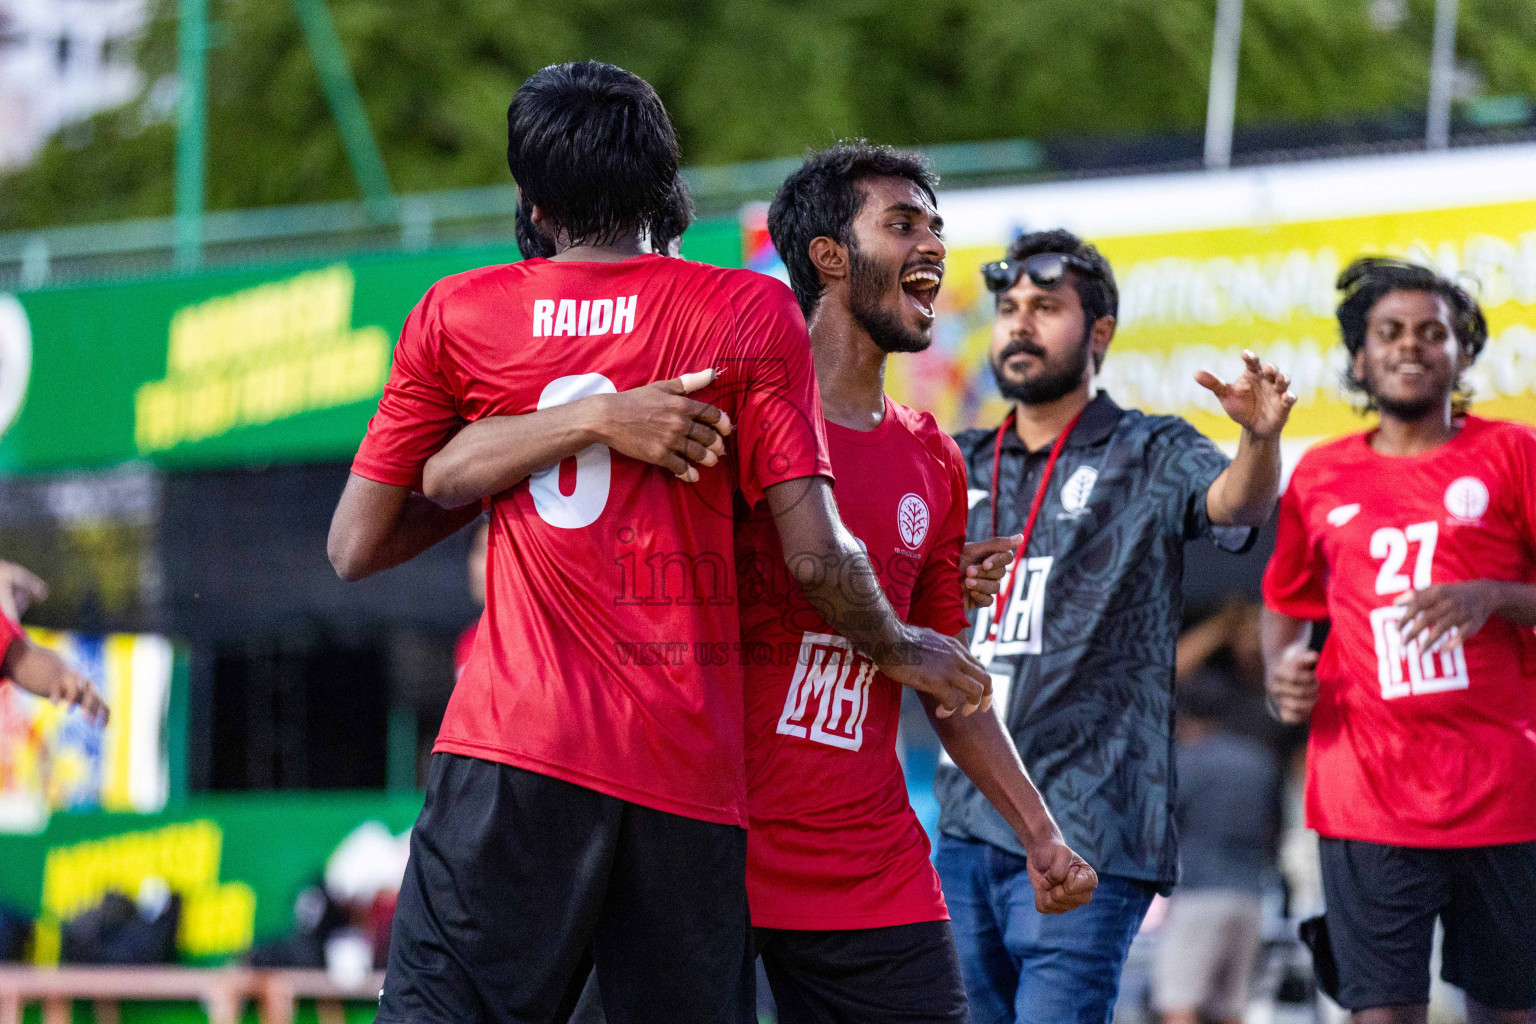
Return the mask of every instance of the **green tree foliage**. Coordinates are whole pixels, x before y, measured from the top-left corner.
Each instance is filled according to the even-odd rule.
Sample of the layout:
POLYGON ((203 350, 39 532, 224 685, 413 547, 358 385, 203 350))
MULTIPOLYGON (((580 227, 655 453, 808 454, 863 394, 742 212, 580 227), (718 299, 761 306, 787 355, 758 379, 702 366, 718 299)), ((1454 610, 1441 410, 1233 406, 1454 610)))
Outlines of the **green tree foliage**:
MULTIPOLYGON (((951 0, 905 6, 868 0, 572 0, 559 4, 478 0, 328 1, 396 191, 505 182, 503 110, 523 77, 549 62, 598 56, 630 68, 656 84, 679 126, 686 162, 703 164, 789 155, 849 134, 902 144, 1101 133, 1134 134, 1197 129, 1203 122, 1215 0, 951 0)), ((217 209, 354 197, 357 190, 290 0, 212 0, 208 204, 217 209)), ((1396 28, 1371 18, 1372 0, 1247 0, 1237 115, 1242 123, 1342 118, 1423 106, 1433 0, 1408 0, 1396 28)), ((155 0, 154 14, 138 52, 148 85, 139 101, 62 132, 31 167, 0 181, 0 228, 169 213, 174 142, 167 98, 174 96, 176 0, 155 0)), ((1462 0, 1460 55, 1478 65, 1491 91, 1536 94, 1536 0, 1462 0)))

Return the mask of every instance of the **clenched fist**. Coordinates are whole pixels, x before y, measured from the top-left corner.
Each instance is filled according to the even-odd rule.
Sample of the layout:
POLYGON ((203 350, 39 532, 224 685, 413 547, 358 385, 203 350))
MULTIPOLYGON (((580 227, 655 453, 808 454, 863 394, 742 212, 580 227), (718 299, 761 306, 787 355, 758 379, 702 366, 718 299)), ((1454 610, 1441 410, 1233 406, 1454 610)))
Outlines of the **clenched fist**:
POLYGON ((1319 654, 1300 646, 1293 646, 1286 649, 1277 663, 1272 666, 1266 677, 1267 697, 1271 712, 1283 723, 1295 724, 1307 721, 1317 701, 1319 692, 1316 671, 1319 654))
POLYGON ((1040 913, 1051 914, 1064 913, 1090 902, 1098 883, 1098 876, 1092 867, 1063 842, 1055 841, 1027 851, 1027 871, 1035 893, 1035 906, 1040 913))

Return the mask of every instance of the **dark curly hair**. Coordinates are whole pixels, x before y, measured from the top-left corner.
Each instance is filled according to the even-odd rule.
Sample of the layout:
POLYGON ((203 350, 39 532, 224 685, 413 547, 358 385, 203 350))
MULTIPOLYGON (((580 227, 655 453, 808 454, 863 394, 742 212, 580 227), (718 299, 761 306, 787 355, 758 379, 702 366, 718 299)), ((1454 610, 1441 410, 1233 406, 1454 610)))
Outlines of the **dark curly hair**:
MULTIPOLYGON (((571 244, 607 244, 627 233, 643 233, 673 212, 680 151, 675 129, 658 95, 644 79, 608 63, 585 61, 548 66, 525 80, 508 107, 508 165, 526 207, 539 206, 571 244)), ((535 239, 529 238, 530 249, 541 248, 535 239)))
MULTIPOLYGON (((1401 291, 1421 291, 1437 295, 1445 300, 1450 310, 1454 336, 1469 365, 1477 359, 1487 342, 1488 327, 1480 306, 1466 289, 1427 267, 1392 258, 1371 256, 1359 258, 1350 263, 1338 278, 1336 286, 1345 295, 1336 312, 1343 341, 1350 358, 1345 370, 1343 382, 1347 390, 1362 397, 1356 405, 1362 414, 1377 411, 1378 407, 1364 380, 1354 372, 1355 358, 1365 346, 1369 314, 1377 302, 1390 293, 1401 291)), ((1459 373, 1453 385, 1452 411, 1454 415, 1465 415, 1472 402, 1472 390, 1459 373)))
POLYGON ((694 219, 696 208, 686 183, 680 175, 674 183, 670 201, 665 209, 653 219, 648 229, 652 251, 666 255, 674 243, 679 241, 694 219))
MULTIPOLYGON (((1095 246, 1069 231, 1060 228, 1021 234, 1008 246, 1005 257, 1009 262, 1019 262, 1035 255, 1050 253, 1075 256, 1083 260, 1097 271, 1097 276, 1085 275, 1069 267, 1067 275, 1083 309, 1085 334, 1101 317, 1118 315, 1118 289, 1110 263, 1095 246)), ((1095 373, 1101 369, 1102 354, 1094 355, 1095 373)))
POLYGON ((857 139, 843 142, 808 156, 804 163, 784 180, 769 207, 768 226, 771 239, 788 272, 792 288, 805 316, 809 319, 824 289, 808 247, 815 237, 829 237, 845 245, 852 245, 851 227, 866 198, 857 183, 871 177, 901 177, 915 183, 936 206, 935 190, 938 179, 923 155, 857 139))

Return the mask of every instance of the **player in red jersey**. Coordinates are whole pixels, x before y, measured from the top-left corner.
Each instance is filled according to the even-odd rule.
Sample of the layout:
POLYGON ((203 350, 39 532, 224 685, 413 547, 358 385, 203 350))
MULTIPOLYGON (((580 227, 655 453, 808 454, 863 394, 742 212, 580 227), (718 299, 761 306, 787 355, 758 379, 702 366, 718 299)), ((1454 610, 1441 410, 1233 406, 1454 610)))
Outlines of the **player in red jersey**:
MULTIPOLYGON (((486 522, 478 522, 473 531, 466 560, 466 576, 470 594, 476 605, 483 610, 486 600, 486 565, 487 561, 489 528, 486 522)), ((478 615, 461 633, 454 645, 453 660, 455 681, 461 675, 468 664, 479 629, 480 619, 478 615)))
POLYGON ((1444 925, 1443 977, 1466 991, 1473 1023, 1536 1021, 1536 635, 1536 433, 1530 426, 1469 416, 1463 376, 1488 337, 1483 314, 1465 290, 1425 268, 1387 259, 1362 259, 1344 271, 1338 316, 1350 362, 1348 382, 1381 417, 1378 428, 1313 448, 1299 462, 1281 502, 1277 548, 1265 575, 1264 643, 1271 705, 1284 722, 1311 721, 1306 786, 1307 824, 1320 833, 1327 932, 1338 968, 1339 1000, 1360 1024, 1425 1021, 1432 933, 1437 916, 1444 925), (1320 656, 1308 650, 1314 620, 1332 623, 1320 656))
MULTIPOLYGON (((908 1021, 957 1022, 968 1019, 965 989, 929 842, 911 807, 896 748, 902 688, 868 662, 790 587, 772 522, 759 513, 738 531, 746 669, 749 809, 748 886, 757 941, 783 1023, 908 1021)), ((809 323, 841 516, 869 552, 886 594, 907 621, 956 635, 966 627, 960 559, 968 513, 966 468, 957 446, 930 416, 894 403, 882 389, 887 355, 927 349, 946 255, 931 175, 919 156, 853 143, 814 154, 784 182, 770 208, 769 229, 809 323)), ((941 718, 933 698, 923 695, 930 719, 949 753, 1007 819, 1027 849, 1038 909, 1061 913, 1088 901, 1097 881, 1091 868, 1067 847, 994 712, 941 718)))
POLYGON ((591 62, 548 67, 523 83, 508 109, 509 160, 527 223, 551 241, 556 255, 455 275, 436 284, 406 320, 388 383, 334 517, 329 551, 339 574, 352 579, 403 560, 465 524, 494 495, 482 634, 454 690, 437 743, 393 932, 380 1021, 545 1021, 570 1009, 588 952, 594 956, 609 1021, 731 1022, 753 1017, 751 949, 743 871, 746 845, 741 670, 730 653, 738 639, 731 511, 737 496, 773 507, 786 551, 810 554, 825 571, 801 579, 810 597, 891 675, 959 709, 979 705, 990 680, 954 638, 901 624, 882 593, 866 586, 870 563, 836 517, 806 330, 787 288, 763 276, 650 254, 644 236, 673 208, 678 156, 675 131, 652 88, 614 66, 591 62), (636 457, 631 424, 661 418, 676 428, 665 472, 636 457), (554 441, 531 466, 509 457, 497 421, 539 425, 554 441), (466 420, 468 463, 424 466, 466 420), (679 375, 706 366, 704 402, 682 396, 679 375), (689 461, 722 467, 701 475, 689 461))
MULTIPOLYGON (((945 906, 923 830, 911 808, 895 748, 902 687, 882 673, 798 593, 770 507, 760 502, 741 519, 737 534, 743 662, 745 666, 749 836, 747 882, 757 939, 783 1024, 816 1021, 958 1021, 966 1019, 965 995, 945 906)), ((857 143, 815 154, 783 184, 771 208, 769 225, 810 325, 840 512, 874 564, 880 586, 905 621, 954 635, 966 625, 961 563, 967 515, 966 471, 954 442, 926 415, 895 404, 882 391, 886 356, 927 348, 945 257, 931 175, 917 156, 857 143)), ((1031 852, 1030 869, 1041 911, 1062 912, 1088 901, 1096 882, 1092 869, 1067 847, 994 714, 949 717, 931 696, 923 695, 933 721, 951 754, 1005 814, 1031 852)), ((466 462, 486 424, 467 429, 428 464, 429 474, 466 462)), ((986 596, 997 589, 980 568, 964 577, 986 596)), ((972 558, 988 554, 986 544, 973 546, 972 558)), ((993 546, 1011 551, 1018 537, 993 546)))

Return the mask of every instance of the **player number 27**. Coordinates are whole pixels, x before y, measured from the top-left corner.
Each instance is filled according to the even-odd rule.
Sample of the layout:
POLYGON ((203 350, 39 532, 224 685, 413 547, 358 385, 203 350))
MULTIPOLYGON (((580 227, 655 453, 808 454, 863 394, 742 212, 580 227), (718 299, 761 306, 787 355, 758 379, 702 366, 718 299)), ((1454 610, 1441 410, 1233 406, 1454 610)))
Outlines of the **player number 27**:
POLYGON ((1438 536, 1438 522, 1431 521, 1409 525, 1405 528, 1385 527, 1376 530, 1371 536, 1370 545, 1371 558, 1383 559, 1376 582, 1376 594, 1381 595, 1396 594, 1412 589, 1422 589, 1431 585, 1433 558, 1438 536), (1407 561, 1410 544, 1418 544, 1412 580, 1401 571, 1407 561))
MULTIPOLYGON (((604 444, 593 444, 576 455, 575 487, 570 494, 563 494, 560 487, 560 467, 558 463, 529 475, 529 491, 539 515, 552 526, 567 529, 578 529, 591 525, 602 513, 609 497, 611 480, 611 452, 604 444)), ((558 406, 593 395, 617 393, 616 385, 602 374, 589 373, 558 377, 542 390, 537 406, 541 410, 558 406)))

